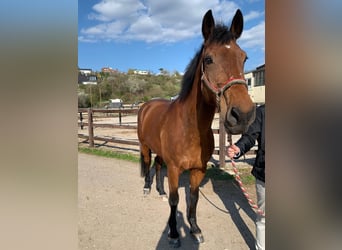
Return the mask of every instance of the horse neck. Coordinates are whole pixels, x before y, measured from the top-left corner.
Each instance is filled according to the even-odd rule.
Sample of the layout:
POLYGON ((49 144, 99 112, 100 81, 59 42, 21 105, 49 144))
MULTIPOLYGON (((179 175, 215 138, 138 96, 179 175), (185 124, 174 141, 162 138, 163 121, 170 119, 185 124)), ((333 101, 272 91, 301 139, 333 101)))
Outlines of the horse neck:
MULTIPOLYGON (((197 126, 200 130, 202 129, 206 130, 210 128, 211 128, 212 121, 214 117, 215 111, 215 105, 210 105, 206 103, 201 90, 201 80, 200 73, 198 73, 195 78, 194 81, 192 89, 186 101, 186 105, 184 105, 185 111, 186 114, 187 112, 188 117, 192 117, 194 114, 196 118, 195 120, 197 124, 197 126)), ((200 72, 199 68, 197 72, 200 72)))

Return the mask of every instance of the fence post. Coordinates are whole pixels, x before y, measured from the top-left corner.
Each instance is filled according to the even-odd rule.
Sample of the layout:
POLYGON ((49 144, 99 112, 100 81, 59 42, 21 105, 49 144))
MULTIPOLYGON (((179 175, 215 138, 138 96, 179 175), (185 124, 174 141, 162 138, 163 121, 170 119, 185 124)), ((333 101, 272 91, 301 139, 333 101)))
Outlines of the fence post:
POLYGON ((84 126, 83 123, 83 117, 82 112, 78 112, 80 113, 80 125, 82 131, 84 126))
POLYGON ((88 126, 89 142, 89 147, 94 147, 94 140, 93 123, 93 112, 91 108, 88 108, 88 126))
POLYGON ((224 126, 224 123, 223 118, 222 120, 220 116, 219 123, 219 156, 220 168, 224 168, 225 166, 225 152, 226 134, 224 126))
POLYGON ((119 109, 119 121, 120 127, 122 122, 121 110, 121 106, 119 109))

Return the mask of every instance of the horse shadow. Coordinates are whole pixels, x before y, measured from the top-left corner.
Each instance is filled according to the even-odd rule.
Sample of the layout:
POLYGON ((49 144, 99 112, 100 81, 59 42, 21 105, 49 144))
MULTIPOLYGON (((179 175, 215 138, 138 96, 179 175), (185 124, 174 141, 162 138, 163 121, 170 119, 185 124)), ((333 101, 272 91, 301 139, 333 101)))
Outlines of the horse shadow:
MULTIPOLYGON (((221 180, 214 177, 205 177, 203 182, 201 185, 203 188, 203 183, 206 183, 210 180, 214 192, 216 193, 223 203, 226 210, 225 213, 230 216, 232 220, 236 227, 239 231, 249 249, 255 249, 255 239, 254 235, 250 230, 248 226, 242 217, 240 210, 241 210, 254 222, 257 216, 255 211, 251 207, 243 193, 238 183, 233 176, 221 169, 216 167, 211 168, 216 171, 218 175, 225 174, 231 177, 227 180, 221 180)), ((209 201, 205 194, 201 193, 204 198, 209 201)), ((219 210, 223 210, 217 207, 216 207, 219 210)), ((215 204, 211 204, 214 206, 215 208, 215 204)))
MULTIPOLYGON (((225 212, 232 220, 234 224, 239 231, 249 249, 255 249, 255 239, 253 234, 244 220, 241 215, 241 210, 254 222, 256 218, 256 213, 251 207, 233 176, 227 180, 221 180, 206 175, 202 181, 200 187, 200 199, 204 198, 208 202, 212 204, 220 212, 225 212), (221 209, 215 206, 201 190, 209 182, 211 183, 214 193, 216 193, 224 205, 224 211, 221 209)), ((177 228, 180 233, 181 247, 178 249, 199 249, 200 245, 193 240, 190 234, 190 227, 187 221, 187 214, 185 214, 179 210, 177 212, 177 228)), ((189 171, 184 171, 179 178, 179 188, 184 187, 187 211, 188 211, 190 198, 189 177, 189 171)), ((169 249, 168 236, 169 228, 167 222, 156 247, 157 250, 169 249)), ((165 166, 161 168, 161 176, 163 184, 168 185, 164 180, 167 175, 166 167, 165 166)), ((223 170, 214 166, 214 169, 218 175, 223 173, 228 174, 223 170)), ((155 172, 154 168, 151 168, 151 179, 154 179, 155 172)))

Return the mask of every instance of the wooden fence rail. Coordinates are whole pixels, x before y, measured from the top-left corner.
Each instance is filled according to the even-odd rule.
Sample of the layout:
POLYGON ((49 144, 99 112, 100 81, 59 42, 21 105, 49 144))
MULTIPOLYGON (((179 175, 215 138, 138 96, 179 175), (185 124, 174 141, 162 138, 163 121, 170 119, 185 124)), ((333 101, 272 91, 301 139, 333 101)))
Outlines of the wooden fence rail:
MULTIPOLYGON (((99 127, 107 128, 124 129, 137 129, 137 125, 131 125, 123 124, 122 119, 122 115, 133 114, 137 114, 138 109, 102 109, 82 108, 78 109, 79 116, 79 120, 78 124, 83 131, 85 125, 88 129, 88 135, 78 133, 78 137, 85 139, 89 142, 89 147, 94 147, 94 140, 100 141, 116 143, 124 144, 129 145, 139 146, 139 142, 138 140, 118 138, 106 136, 94 136, 94 128, 99 127), (94 123, 94 114, 99 113, 111 114, 118 114, 119 124, 102 124, 94 123), (87 118, 87 122, 84 122, 85 118, 87 118)), ((220 166, 225 166, 225 154, 227 138, 223 123, 224 122, 219 122, 219 129, 212 129, 214 134, 219 134, 219 150, 215 149, 213 153, 215 155, 219 155, 220 166)), ((255 154, 255 150, 252 150, 246 153, 249 154, 255 154)))

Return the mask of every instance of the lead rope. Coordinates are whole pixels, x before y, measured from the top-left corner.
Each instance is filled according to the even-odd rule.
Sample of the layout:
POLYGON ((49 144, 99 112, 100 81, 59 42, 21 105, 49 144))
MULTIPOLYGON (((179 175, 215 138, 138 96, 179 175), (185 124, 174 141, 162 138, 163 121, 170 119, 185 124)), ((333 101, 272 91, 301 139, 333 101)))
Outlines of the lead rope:
MULTIPOLYGON (((238 182, 241 189, 248 202, 253 209, 255 209, 256 213, 257 213, 262 216, 265 216, 265 212, 262 210, 258 208, 258 207, 252 199, 251 199, 249 194, 248 193, 241 180, 239 172, 236 166, 235 162, 233 158, 231 158, 231 163, 233 167, 233 170, 235 174, 235 180, 238 182)), ((232 145, 232 138, 231 134, 228 134, 228 139, 229 145, 232 145)))

